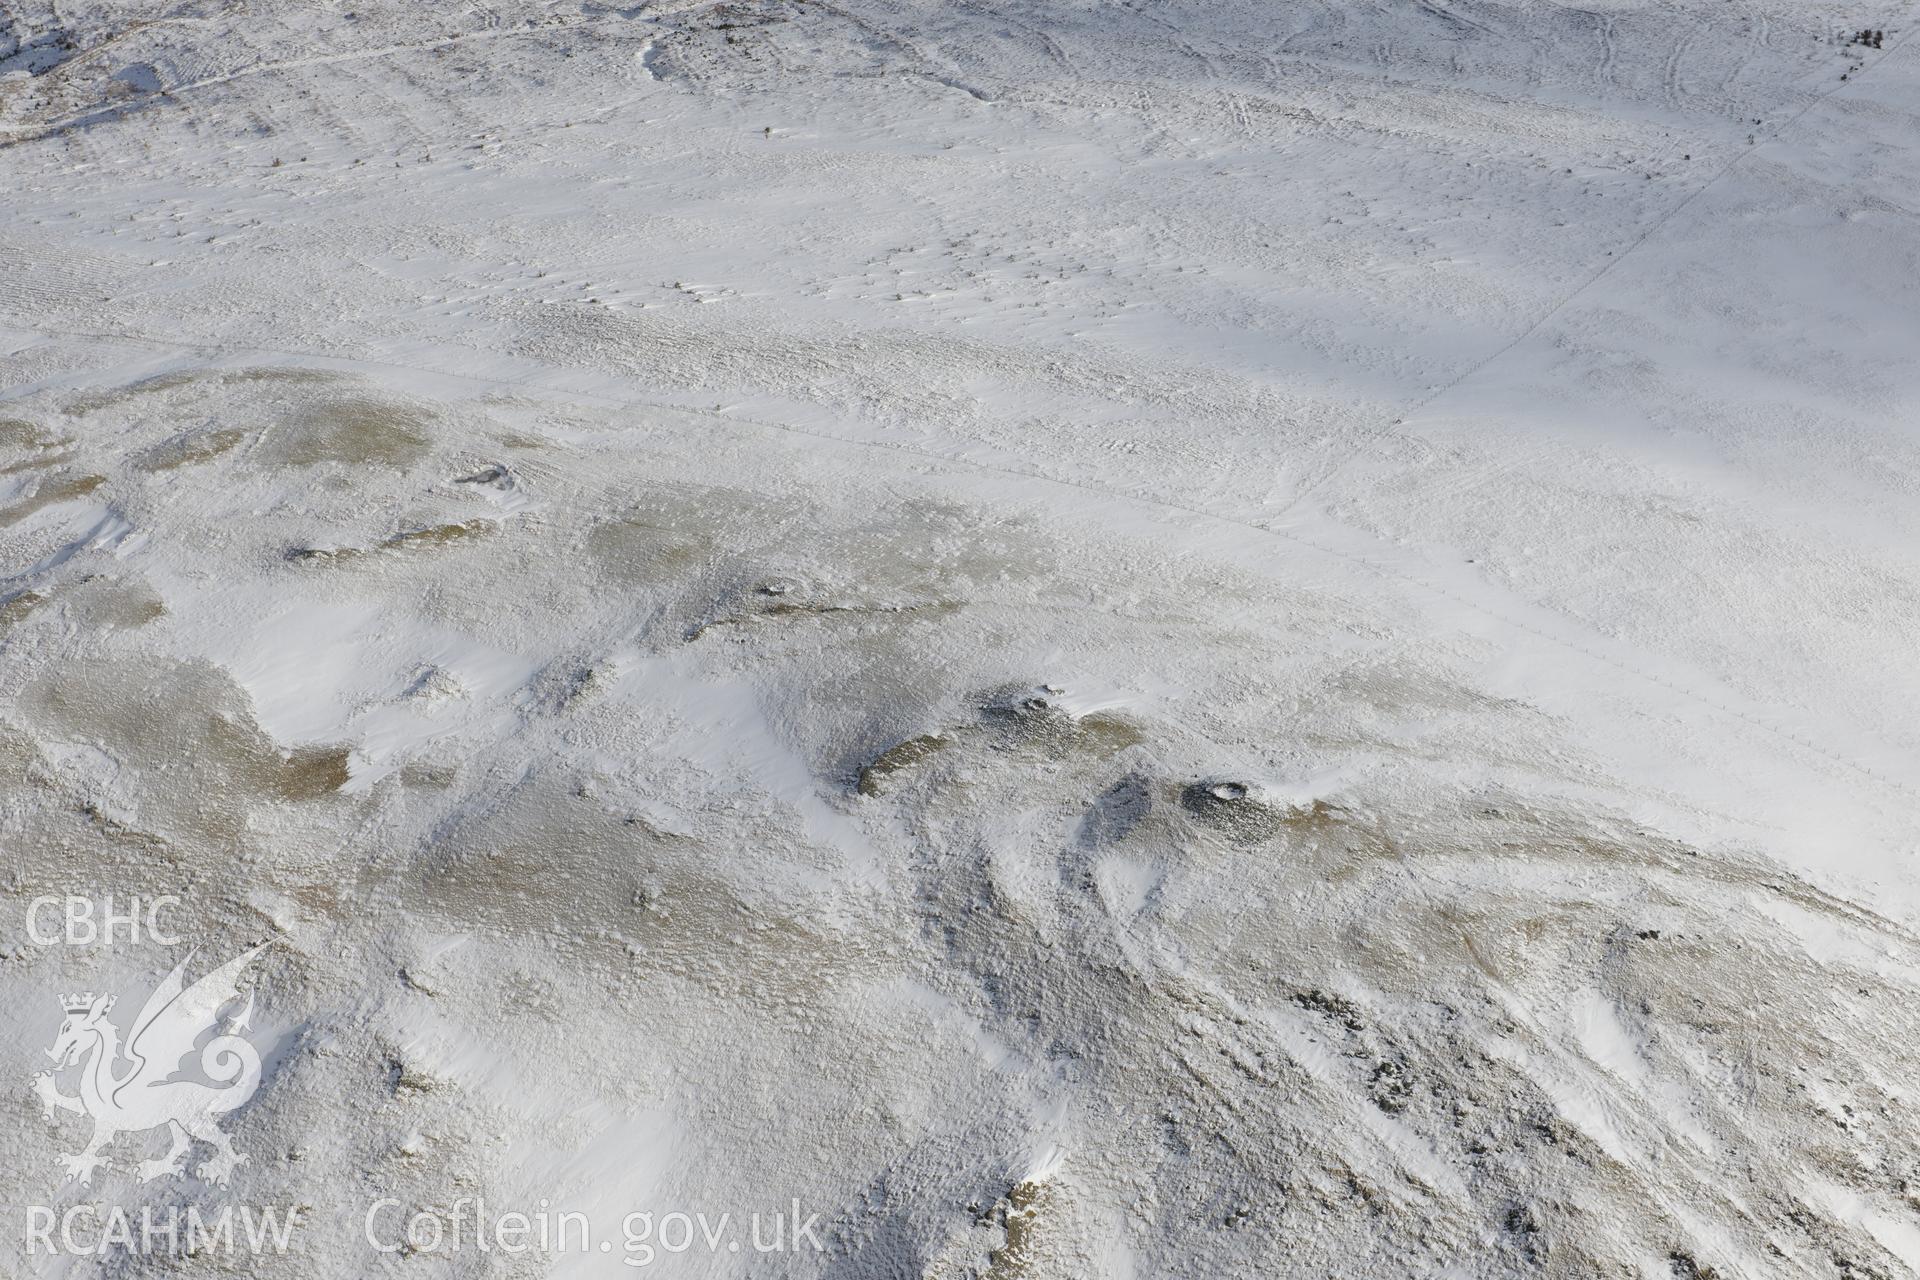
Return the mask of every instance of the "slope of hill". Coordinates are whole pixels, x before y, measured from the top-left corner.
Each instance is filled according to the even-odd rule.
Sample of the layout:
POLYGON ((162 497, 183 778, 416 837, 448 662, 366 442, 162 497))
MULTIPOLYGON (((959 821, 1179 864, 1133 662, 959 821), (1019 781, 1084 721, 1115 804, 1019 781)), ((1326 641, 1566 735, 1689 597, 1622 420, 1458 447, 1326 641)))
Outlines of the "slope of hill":
MULTIPOLYGON (((281 1276, 628 1274, 627 1214, 817 1212, 822 1248, 651 1250, 667 1274, 836 1276, 1904 1276, 1920 1274, 1915 820, 1920 803, 1918 222, 1920 83, 1904 7, 1764 3, 1102 3, 142 4, 62 2, 0 16, 0 368, 0 804, 7 897, 0 1000, 26 1032, 1 1053, 6 1197, 13 1206, 303 1205, 310 1223, 286 1254, 165 1264, 281 1276), (60 1181, 87 1128, 34 1096, 65 992, 118 991, 129 1009, 193 946, 207 968, 269 936, 252 1015, 269 1067, 230 1129, 249 1159, 227 1187, 133 1172, 164 1140, 128 1136, 88 1187, 60 1181), (375 1253, 366 1215, 380 1201, 441 1214, 477 1195, 499 1212, 578 1209, 596 1232, 585 1251, 375 1253), (26 929, 37 899, 176 896, 181 946, 38 946, 26 929)), ((0 1233, 8 1274, 82 1274, 92 1263, 0 1233)))

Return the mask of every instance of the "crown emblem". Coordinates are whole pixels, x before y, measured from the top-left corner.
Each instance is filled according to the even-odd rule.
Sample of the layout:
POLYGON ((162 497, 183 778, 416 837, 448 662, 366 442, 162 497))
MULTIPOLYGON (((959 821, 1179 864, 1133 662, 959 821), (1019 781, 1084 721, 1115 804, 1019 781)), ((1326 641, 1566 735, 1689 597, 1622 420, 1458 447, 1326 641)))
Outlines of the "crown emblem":
POLYGON ((91 1009, 94 998, 93 993, 76 993, 62 996, 62 1004, 65 1011, 70 1014, 86 1013, 91 1009))

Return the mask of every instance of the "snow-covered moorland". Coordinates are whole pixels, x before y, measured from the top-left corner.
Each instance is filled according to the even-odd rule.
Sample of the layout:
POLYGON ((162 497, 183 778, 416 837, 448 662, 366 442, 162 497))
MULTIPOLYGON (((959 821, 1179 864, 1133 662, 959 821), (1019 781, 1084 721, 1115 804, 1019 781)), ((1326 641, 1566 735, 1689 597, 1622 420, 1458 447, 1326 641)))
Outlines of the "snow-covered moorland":
POLYGON ((1920 57, 1892 0, 667 0, 630 6, 509 0, 18 0, 0 12, 0 1001, 0 1271, 8 1275, 1053 1277, 1920 1276, 1920 308, 1920 57), (136 1010, 268 942, 167 1044, 207 1090, 240 1076, 212 1136, 87 1080, 143 1047, 136 1010), (297 1209, 286 1248, 182 1248, 104 1229, 120 1214, 297 1209), (500 1217, 566 1211, 592 1236, 501 1248, 500 1217), (134 899, 169 902, 140 939, 95 927, 134 899))

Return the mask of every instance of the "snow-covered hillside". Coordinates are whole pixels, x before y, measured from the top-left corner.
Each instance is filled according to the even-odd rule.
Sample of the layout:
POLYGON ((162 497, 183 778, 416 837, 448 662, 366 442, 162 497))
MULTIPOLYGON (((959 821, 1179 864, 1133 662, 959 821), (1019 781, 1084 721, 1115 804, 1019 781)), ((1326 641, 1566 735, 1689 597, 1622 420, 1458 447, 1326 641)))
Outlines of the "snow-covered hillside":
POLYGON ((24 0, 0 17, 0 1003, 20 1030, 0 1052, 0 1271, 9 1275, 514 1276, 632 1274, 628 1215, 818 1215, 819 1248, 652 1247, 643 1275, 835 1277, 1920 1276, 1920 308, 1920 72, 1907 5, 1741 0, 735 0, 654 4, 24 0), (248 980, 262 1083, 224 1125, 247 1160, 228 1182, 137 1167, 168 1140, 128 1130, 89 1183, 61 1180, 91 1130, 44 1092, 66 997, 117 992, 122 1023, 183 959, 189 980, 270 937, 248 980), (286 1252, 46 1249, 34 1212, 300 1206, 286 1252), (445 1219, 477 1196, 492 1213, 578 1210, 595 1228, 588 1248, 379 1250, 416 1210, 445 1219), (171 942, 43 943, 35 902, 173 897, 171 942))

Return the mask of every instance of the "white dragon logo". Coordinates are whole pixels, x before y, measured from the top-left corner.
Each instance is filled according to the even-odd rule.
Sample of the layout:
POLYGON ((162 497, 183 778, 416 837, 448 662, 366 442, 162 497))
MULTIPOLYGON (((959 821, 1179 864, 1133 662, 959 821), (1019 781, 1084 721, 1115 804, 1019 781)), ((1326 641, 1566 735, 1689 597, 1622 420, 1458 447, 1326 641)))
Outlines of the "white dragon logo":
POLYGON ((94 1121, 94 1135, 81 1153, 61 1156, 67 1180, 87 1184, 105 1160, 101 1150, 118 1135, 168 1127, 173 1145, 164 1157, 139 1162, 136 1171, 141 1182, 184 1173, 193 1139, 211 1144, 215 1153, 195 1170, 206 1182, 224 1186, 246 1156, 235 1151, 216 1119, 246 1103, 261 1082, 261 1060, 254 1046, 234 1032, 247 1030, 253 1007, 251 991, 243 1009, 225 1019, 226 1029, 201 1048, 197 1065, 214 1086, 179 1077, 202 1034, 220 1028, 220 1010, 240 995, 235 980, 266 943, 228 962, 183 990, 182 974, 190 954, 155 988, 131 1026, 123 1049, 119 1030, 107 1019, 115 1000, 89 994, 64 997, 66 1017, 48 1054, 60 1072, 80 1063, 79 1093, 73 1097, 61 1092, 51 1071, 38 1073, 33 1082, 52 1119, 58 1109, 89 1115, 94 1121))

